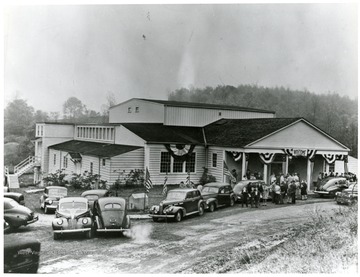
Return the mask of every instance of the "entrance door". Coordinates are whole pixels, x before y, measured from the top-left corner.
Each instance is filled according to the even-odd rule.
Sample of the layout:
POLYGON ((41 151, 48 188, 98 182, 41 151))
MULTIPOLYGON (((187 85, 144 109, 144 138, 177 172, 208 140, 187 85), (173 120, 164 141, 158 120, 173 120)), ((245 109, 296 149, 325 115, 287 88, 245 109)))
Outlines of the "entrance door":
POLYGON ((274 162, 270 164, 269 176, 274 173, 276 177, 277 176, 280 175, 282 172, 283 174, 283 167, 282 162, 280 163, 276 162, 275 164, 274 162))
POLYGON ((75 165, 75 170, 76 174, 81 174, 81 163, 80 162, 76 162, 75 165))

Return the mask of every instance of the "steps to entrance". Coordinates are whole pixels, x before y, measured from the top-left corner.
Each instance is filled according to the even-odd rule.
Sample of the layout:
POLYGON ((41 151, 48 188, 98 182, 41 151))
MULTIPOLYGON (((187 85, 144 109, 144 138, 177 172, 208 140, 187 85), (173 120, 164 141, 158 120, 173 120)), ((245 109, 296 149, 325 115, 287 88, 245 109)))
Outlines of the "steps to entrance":
POLYGON ((8 177, 8 185, 10 190, 19 188, 20 187, 19 184, 18 176, 15 174, 9 174, 7 175, 8 177))

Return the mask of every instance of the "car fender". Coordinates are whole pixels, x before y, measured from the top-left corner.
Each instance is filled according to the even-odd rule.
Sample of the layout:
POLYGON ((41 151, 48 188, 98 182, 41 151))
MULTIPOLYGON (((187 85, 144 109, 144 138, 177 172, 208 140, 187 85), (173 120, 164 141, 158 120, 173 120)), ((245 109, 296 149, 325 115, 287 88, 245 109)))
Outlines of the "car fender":
POLYGON ((173 206, 173 211, 170 213, 174 214, 178 213, 177 212, 181 210, 183 214, 183 216, 186 216, 186 209, 180 206, 173 206))
POLYGON ((68 227, 68 222, 67 218, 62 217, 59 217, 55 218, 52 222, 52 226, 53 230, 63 229, 67 229, 68 227), (63 222, 62 224, 58 224, 58 222, 61 218, 63 222))
POLYGON ((4 215, 4 218, 7 223, 11 226, 20 227, 18 226, 26 225, 26 221, 27 221, 25 217, 24 218, 20 215, 21 216, 9 215, 4 215))
MULTIPOLYGON (((204 200, 200 200, 198 203, 198 210, 200 207, 200 205, 203 205, 204 209, 206 208, 206 204, 207 204, 204 200)), ((217 205, 217 201, 215 198, 215 202, 217 205)))
MULTIPOLYGON (((216 198, 210 198, 206 200, 205 204, 207 204, 204 206, 209 207, 213 202, 217 208, 218 205, 218 202, 216 198)), ((198 206, 200 206, 200 203, 204 203, 204 201, 199 201, 198 206)))

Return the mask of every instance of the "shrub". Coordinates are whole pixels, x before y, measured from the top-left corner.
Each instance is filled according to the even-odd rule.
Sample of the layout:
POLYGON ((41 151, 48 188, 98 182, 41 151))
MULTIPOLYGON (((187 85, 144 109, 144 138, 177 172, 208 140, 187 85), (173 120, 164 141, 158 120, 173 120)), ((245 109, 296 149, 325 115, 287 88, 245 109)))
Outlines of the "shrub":
POLYGON ((64 173, 64 169, 60 169, 62 170, 58 170, 54 173, 50 173, 45 177, 43 179, 46 184, 47 185, 60 186, 64 186, 68 183, 65 179, 65 177, 68 175, 64 173))
POLYGON ((100 175, 96 174, 92 174, 85 170, 83 174, 73 174, 73 176, 70 182, 70 185, 77 189, 81 188, 86 189, 94 189, 95 187, 96 182, 98 182, 99 186, 97 187, 102 188, 106 188, 106 181, 100 179, 100 175))

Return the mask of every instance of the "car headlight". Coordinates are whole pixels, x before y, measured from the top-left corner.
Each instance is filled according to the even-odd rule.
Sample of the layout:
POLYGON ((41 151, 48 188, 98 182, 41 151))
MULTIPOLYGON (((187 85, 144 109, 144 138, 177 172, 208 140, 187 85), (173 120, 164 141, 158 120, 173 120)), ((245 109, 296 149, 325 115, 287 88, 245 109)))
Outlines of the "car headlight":
POLYGON ((340 196, 342 194, 340 192, 336 192, 335 194, 336 196, 340 196))
POLYGON ((88 223, 88 219, 87 218, 83 218, 82 221, 83 224, 87 224, 88 223))
POLYGON ((64 224, 63 223, 63 218, 62 220, 61 218, 57 220, 57 224, 60 225, 64 224))
POLYGON ((50 206, 53 202, 53 200, 48 200, 48 204, 49 202, 50 206))

